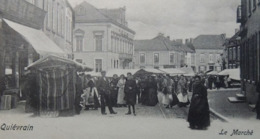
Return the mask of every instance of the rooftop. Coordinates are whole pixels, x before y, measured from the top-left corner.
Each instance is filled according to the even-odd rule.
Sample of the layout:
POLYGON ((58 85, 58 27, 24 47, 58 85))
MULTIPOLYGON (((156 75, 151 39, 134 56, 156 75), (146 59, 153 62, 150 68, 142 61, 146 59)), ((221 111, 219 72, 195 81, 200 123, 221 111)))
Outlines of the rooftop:
POLYGON ((194 48, 197 49, 223 49, 223 47, 222 47, 225 42, 225 38, 226 39, 224 34, 220 34, 222 35, 200 35, 194 39, 193 44, 194 48))
POLYGON ((136 33, 131 29, 127 27, 125 23, 119 22, 118 17, 118 12, 122 9, 98 9, 92 5, 85 1, 78 5, 74 8, 75 12, 75 23, 112 23, 134 34, 136 33), (108 11, 110 12, 105 12, 108 11))

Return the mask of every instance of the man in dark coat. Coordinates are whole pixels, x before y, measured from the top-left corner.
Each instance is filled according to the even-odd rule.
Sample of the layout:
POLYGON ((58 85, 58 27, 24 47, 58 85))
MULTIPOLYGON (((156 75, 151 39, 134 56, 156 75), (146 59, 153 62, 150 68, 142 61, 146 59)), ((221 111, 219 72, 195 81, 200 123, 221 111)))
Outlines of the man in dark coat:
POLYGON ((110 82, 111 92, 110 98, 111 100, 111 105, 114 107, 118 106, 117 105, 118 88, 117 86, 118 80, 118 76, 119 75, 115 74, 114 73, 112 81, 110 82))
POLYGON ((107 105, 109 109, 111 115, 112 114, 117 114, 113 109, 111 104, 110 95, 110 87, 108 78, 106 76, 106 72, 104 71, 101 72, 102 78, 101 76, 97 82, 97 86, 96 84, 99 93, 101 97, 100 96, 101 102, 101 111, 102 115, 106 115, 105 109, 105 105, 107 105))
POLYGON ((201 83, 201 79, 199 76, 195 76, 195 81, 193 87, 193 93, 190 106, 188 117, 188 121, 191 129, 206 129, 210 124, 209 110, 209 106, 207 96, 207 90, 205 86, 201 83))
POLYGON ((133 78, 133 77, 131 73, 127 73, 127 81, 126 81, 124 90, 125 92, 125 97, 126 103, 128 106, 128 113, 127 111, 126 115, 130 115, 131 113, 131 105, 132 107, 134 116, 136 115, 135 111, 136 97, 136 92, 138 91, 137 88, 136 82, 133 78))
POLYGON ((74 104, 75 106, 75 112, 76 114, 80 114, 80 112, 82 108, 80 105, 81 98, 81 94, 83 94, 82 79, 81 77, 77 75, 76 78, 77 76, 76 85, 76 92, 74 104))

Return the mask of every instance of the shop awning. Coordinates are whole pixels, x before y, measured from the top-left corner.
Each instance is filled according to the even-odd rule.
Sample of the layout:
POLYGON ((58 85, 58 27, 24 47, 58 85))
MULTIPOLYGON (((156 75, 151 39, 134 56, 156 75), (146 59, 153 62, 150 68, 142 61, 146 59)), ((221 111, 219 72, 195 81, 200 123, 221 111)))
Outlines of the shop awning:
POLYGON ((234 80, 240 80, 240 69, 238 68, 236 69, 226 69, 218 73, 218 75, 229 75, 230 78, 234 80))
POLYGON ((28 27, 11 21, 6 19, 4 19, 4 22, 10 27, 20 34, 28 43, 32 45, 36 52, 42 56, 45 56, 51 54, 61 56, 65 56, 66 54, 63 50, 54 43, 51 39, 47 37, 43 31, 28 27))
POLYGON ((212 71, 205 74, 209 75, 218 75, 218 72, 216 71, 212 71))

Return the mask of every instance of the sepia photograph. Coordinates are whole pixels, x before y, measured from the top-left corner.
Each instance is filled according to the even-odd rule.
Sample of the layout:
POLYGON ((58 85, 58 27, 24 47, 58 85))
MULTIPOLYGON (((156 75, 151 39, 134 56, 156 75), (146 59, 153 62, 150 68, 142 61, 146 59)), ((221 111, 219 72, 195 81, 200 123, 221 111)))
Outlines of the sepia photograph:
POLYGON ((260 0, 0 0, 0 139, 173 139, 202 139, 206 138, 219 139, 258 139, 260 135, 260 0))

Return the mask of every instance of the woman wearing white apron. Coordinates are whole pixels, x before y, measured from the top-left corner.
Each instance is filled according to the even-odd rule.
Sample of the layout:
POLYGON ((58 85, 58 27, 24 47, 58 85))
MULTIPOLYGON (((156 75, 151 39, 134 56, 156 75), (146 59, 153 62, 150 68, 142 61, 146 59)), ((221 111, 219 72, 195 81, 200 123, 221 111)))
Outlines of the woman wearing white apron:
POLYGON ((126 80, 124 75, 120 75, 120 78, 117 84, 118 88, 119 87, 117 100, 117 104, 119 107, 124 106, 126 106, 126 101, 124 100, 125 94, 124 89, 126 80))
POLYGON ((187 89, 187 82, 184 76, 182 74, 179 81, 178 80, 177 91, 177 97, 179 101, 179 102, 178 106, 181 107, 187 107, 185 106, 189 104, 187 89))

